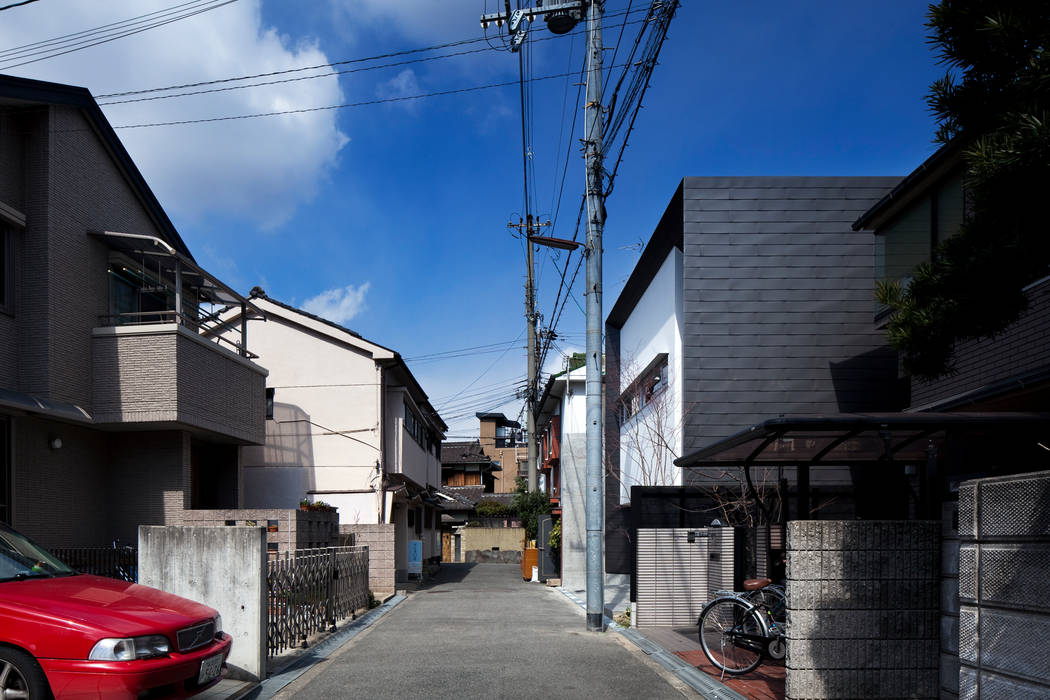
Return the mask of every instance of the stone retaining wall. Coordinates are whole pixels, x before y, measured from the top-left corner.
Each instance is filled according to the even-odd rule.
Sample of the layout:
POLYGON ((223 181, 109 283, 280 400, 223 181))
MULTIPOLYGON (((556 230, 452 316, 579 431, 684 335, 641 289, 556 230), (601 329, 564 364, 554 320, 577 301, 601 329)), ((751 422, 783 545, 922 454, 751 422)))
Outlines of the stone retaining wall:
POLYGON ((939 571, 940 523, 925 521, 794 521, 788 523, 788 643, 786 690, 787 699, 937 698, 939 681, 940 620, 939 571))

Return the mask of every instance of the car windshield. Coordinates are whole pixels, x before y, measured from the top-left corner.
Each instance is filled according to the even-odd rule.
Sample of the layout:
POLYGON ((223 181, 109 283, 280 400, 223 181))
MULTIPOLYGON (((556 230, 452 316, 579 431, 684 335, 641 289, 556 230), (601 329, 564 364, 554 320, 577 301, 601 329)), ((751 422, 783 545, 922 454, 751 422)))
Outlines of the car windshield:
POLYGON ((0 582, 19 580, 33 578, 46 578, 73 575, 75 571, 20 533, 0 524, 0 582))

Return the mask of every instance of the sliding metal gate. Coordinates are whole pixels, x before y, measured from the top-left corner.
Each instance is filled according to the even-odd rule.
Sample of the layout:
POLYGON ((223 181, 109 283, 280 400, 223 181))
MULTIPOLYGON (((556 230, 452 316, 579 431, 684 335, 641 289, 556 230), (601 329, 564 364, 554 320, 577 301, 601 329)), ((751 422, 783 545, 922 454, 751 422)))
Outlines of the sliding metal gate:
POLYGON ((636 614, 638 626, 695 626, 702 607, 718 590, 732 589, 736 575, 736 544, 738 537, 734 528, 666 528, 637 530, 637 579, 636 614))

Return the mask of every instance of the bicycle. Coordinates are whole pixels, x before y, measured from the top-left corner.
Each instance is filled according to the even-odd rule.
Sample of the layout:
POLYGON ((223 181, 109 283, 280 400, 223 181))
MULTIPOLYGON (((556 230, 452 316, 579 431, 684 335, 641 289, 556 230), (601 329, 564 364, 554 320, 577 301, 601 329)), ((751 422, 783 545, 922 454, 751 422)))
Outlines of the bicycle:
POLYGON ((708 660, 724 674, 741 675, 756 669, 765 658, 783 659, 786 654, 786 640, 785 627, 786 607, 781 587, 770 588, 771 579, 750 579, 745 581, 743 593, 719 591, 719 596, 705 605, 698 619, 698 636, 701 647, 708 660))

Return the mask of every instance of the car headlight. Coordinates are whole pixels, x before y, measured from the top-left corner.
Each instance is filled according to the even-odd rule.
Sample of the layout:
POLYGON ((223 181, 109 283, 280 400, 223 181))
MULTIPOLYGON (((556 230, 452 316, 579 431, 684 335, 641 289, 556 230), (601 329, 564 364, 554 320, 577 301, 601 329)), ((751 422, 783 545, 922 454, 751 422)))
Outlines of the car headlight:
POLYGON ((133 638, 110 638, 104 639, 95 644, 88 656, 88 660, 109 661, 127 661, 163 655, 170 653, 170 646, 166 637, 159 635, 150 635, 133 638))
POLYGON ((218 636, 223 630, 222 619, 221 615, 216 615, 214 620, 215 628, 215 635, 218 636))

